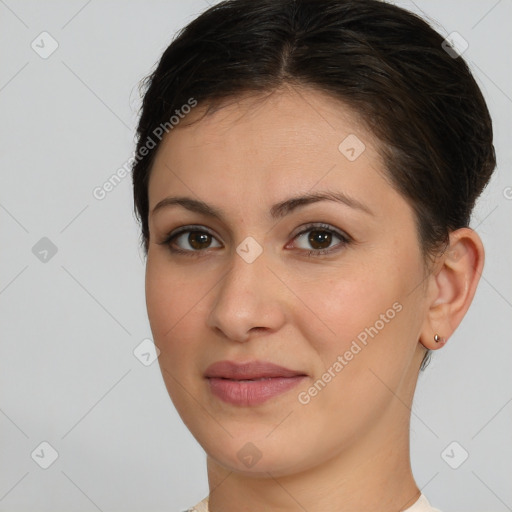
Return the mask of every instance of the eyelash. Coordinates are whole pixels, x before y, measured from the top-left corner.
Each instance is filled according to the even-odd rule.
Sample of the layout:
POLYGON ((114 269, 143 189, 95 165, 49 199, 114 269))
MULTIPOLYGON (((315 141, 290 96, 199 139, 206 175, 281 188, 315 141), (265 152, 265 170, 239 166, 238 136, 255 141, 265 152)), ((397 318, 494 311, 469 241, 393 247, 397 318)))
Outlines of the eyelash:
MULTIPOLYGON (((292 240, 294 240, 307 233, 314 231, 321 231, 331 233, 342 241, 330 248, 317 250, 303 250, 306 257, 316 257, 335 252, 353 242, 353 239, 346 234, 338 230, 327 224, 319 223, 304 225, 304 229, 295 235, 292 240)), ((201 250, 186 250, 172 247, 172 242, 180 236, 186 233, 194 232, 205 233, 215 237, 213 233, 201 226, 197 226, 191 225, 180 228, 176 231, 171 232, 160 244, 167 246, 172 253, 184 255, 190 257, 199 257, 203 256, 207 249, 201 250)))

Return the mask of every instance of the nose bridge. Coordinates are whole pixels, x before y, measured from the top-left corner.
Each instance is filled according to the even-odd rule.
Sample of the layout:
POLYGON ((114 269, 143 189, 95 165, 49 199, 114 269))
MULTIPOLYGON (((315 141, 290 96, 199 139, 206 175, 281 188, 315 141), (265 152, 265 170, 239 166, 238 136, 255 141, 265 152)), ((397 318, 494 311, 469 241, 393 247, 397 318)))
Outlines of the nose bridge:
POLYGON ((268 260, 261 247, 257 248, 253 240, 245 239, 237 248, 236 252, 232 256, 230 269, 220 283, 217 292, 208 320, 209 326, 222 332, 226 337, 238 341, 247 341, 251 331, 264 329, 277 330, 284 320, 284 313, 279 298, 279 292, 276 288, 276 281, 271 271, 267 268, 268 260))

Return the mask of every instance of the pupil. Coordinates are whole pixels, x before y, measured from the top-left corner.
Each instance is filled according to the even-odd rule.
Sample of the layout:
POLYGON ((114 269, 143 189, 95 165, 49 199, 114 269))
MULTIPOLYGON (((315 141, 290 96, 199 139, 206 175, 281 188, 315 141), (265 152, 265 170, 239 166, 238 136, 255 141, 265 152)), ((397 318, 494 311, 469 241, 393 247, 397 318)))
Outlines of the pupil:
POLYGON ((211 237, 208 233, 200 232, 190 232, 188 239, 191 246, 195 249, 202 249, 207 248, 211 241, 211 237))
POLYGON ((315 249, 323 249, 329 247, 332 241, 332 233, 325 231, 315 230, 317 231, 311 231, 309 237, 309 241, 315 249))

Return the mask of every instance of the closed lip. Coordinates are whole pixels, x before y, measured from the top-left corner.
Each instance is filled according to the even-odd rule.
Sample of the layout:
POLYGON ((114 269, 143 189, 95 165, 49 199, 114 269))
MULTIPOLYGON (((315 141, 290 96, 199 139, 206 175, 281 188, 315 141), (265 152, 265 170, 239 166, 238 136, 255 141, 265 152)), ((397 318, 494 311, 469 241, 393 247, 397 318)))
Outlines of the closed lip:
POLYGON ((233 380, 252 380, 268 378, 288 378, 300 376, 306 376, 307 374, 301 371, 287 368, 269 362, 257 360, 243 363, 239 363, 234 361, 225 360, 216 362, 209 366, 206 370, 204 374, 206 378, 221 378, 233 380))

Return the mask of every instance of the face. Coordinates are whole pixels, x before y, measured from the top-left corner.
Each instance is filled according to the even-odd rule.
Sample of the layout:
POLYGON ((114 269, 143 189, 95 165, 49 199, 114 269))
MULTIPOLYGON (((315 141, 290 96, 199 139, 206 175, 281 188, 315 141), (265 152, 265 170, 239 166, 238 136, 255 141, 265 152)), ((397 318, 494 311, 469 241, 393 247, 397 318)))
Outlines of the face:
MULTIPOLYGON (((160 351, 159 362, 168 392, 182 419, 210 457, 224 467, 237 472, 283 475, 317 466, 361 443, 381 440, 400 418, 389 414, 391 404, 413 391, 421 355, 418 339, 426 309, 423 289, 424 267, 412 209, 385 177, 377 142, 348 108, 324 94, 310 89, 282 89, 263 99, 244 97, 191 124, 178 126, 162 141, 149 181, 150 231, 146 278, 147 309, 155 343, 160 351)), ((200 105, 187 119, 198 120, 200 105)))

